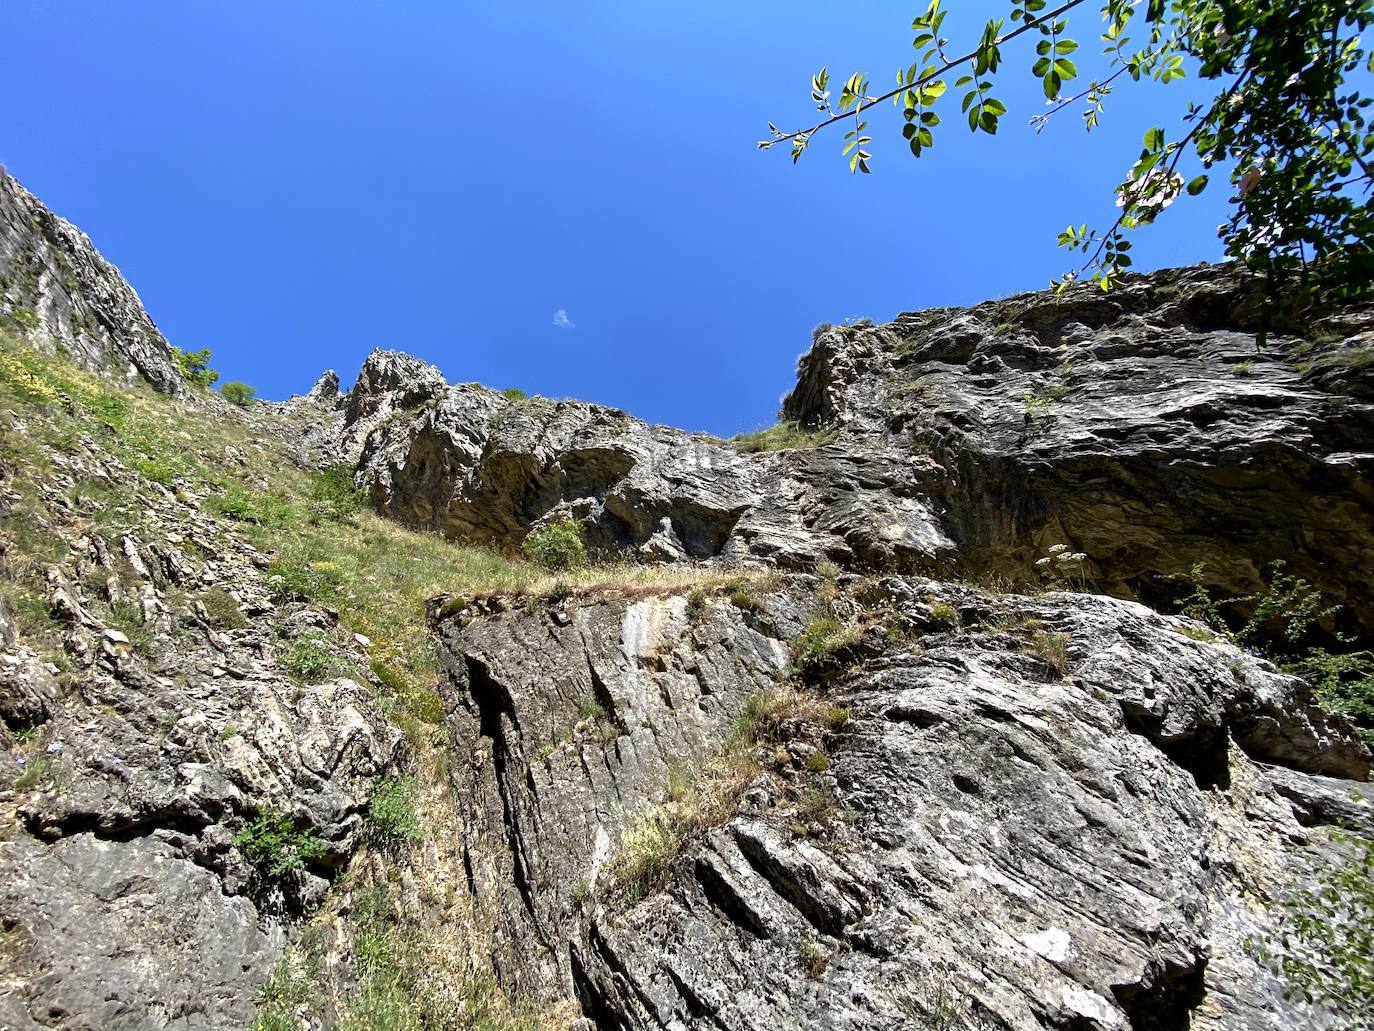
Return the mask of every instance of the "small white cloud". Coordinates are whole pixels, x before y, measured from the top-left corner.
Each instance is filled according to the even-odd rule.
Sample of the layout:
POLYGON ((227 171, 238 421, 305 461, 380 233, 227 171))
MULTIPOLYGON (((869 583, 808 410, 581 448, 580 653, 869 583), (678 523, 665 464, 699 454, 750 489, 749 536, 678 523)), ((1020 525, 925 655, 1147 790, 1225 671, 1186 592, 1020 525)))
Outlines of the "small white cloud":
POLYGON ((556 327, 562 329, 571 329, 575 328, 575 324, 570 320, 565 309, 560 308, 555 312, 551 323, 556 327))

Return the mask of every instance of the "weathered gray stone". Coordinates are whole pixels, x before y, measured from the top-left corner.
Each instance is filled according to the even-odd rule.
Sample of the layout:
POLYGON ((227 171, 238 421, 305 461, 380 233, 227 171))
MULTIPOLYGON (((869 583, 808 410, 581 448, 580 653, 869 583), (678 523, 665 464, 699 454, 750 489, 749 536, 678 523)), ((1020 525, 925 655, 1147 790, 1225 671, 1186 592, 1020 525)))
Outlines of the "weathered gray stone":
POLYGON ((940 474, 919 482, 938 501, 943 531, 959 542, 958 565, 967 570, 1026 578, 1055 543, 1086 555, 1081 575, 1102 592, 1159 603, 1181 594, 1168 578, 1205 563, 1204 580, 1225 595, 1256 591, 1276 559, 1344 606, 1344 619, 1366 630, 1374 625, 1374 604, 1363 573, 1374 565, 1374 409, 1370 403, 1374 333, 1367 311, 1342 312, 1310 327, 1311 338, 1274 333, 1261 346, 1252 310, 1255 284, 1225 265, 1128 277, 1120 290, 1076 289, 1058 303, 1048 294, 1026 294, 960 311, 941 309, 903 315, 890 325, 863 330, 831 329, 800 360, 797 386, 784 402, 785 416, 932 458, 940 474))
POLYGON ((287 456, 306 472, 346 462, 379 511, 409 524, 509 548, 552 519, 579 519, 593 553, 658 562, 812 570, 726 596, 609 588, 557 601, 485 596, 450 614, 433 602, 445 723, 426 774, 427 837, 408 849, 362 848, 365 812, 378 778, 396 776, 409 759, 367 673, 370 643, 265 575, 270 562, 195 492, 143 480, 86 435, 47 452, 37 491, 21 497, 0 465, 0 518, 22 501, 70 553, 26 575, 55 622, 26 637, 0 597, 0 1027, 236 1029, 251 1020, 255 993, 318 906, 322 972, 308 1022, 331 1028, 357 997, 353 888, 386 881, 415 921, 486 964, 517 1005, 577 998, 579 1029, 971 1027, 1214 1031, 1328 1026, 1328 1013, 1289 1000, 1248 943, 1276 933, 1267 898, 1341 854, 1331 826, 1374 827, 1368 755, 1343 720, 1314 707, 1306 685, 1190 623, 1142 608, 1180 593, 1168 577, 1205 562, 1207 582, 1232 593, 1254 590, 1266 563, 1280 558, 1346 608, 1326 629, 1369 630, 1374 317, 1364 310, 1332 311, 1303 338, 1278 335, 1258 350, 1248 287, 1231 269, 1185 270, 1129 279, 1120 291, 1033 295, 817 334, 785 413, 834 437, 825 447, 758 454, 580 402, 507 398, 396 352, 375 351, 347 394, 329 372, 305 396, 240 410, 187 386, 136 296, 80 233, 0 176, 0 313, 9 329, 125 383, 138 378, 254 433, 222 460, 251 484, 260 454, 287 456), (621 835, 647 811, 702 782, 756 696, 785 682, 811 705, 782 718, 686 839, 644 899, 628 899, 613 874, 621 835), (323 854, 274 882, 249 866, 234 838, 252 816, 271 807, 320 839, 323 854), (1015 595, 950 583, 949 573, 1045 580, 1039 561, 1058 545, 1085 557, 1057 579, 1080 590, 1015 595), (74 488, 87 482, 124 489, 143 512, 140 534, 97 533, 74 488), (283 674, 281 654, 305 633, 358 672, 306 686, 283 674), (822 612, 856 627, 854 641, 796 671, 793 641, 822 612), (199 591, 223 590, 233 626, 215 626, 199 591))
POLYGON ((1246 900, 1254 882, 1272 882, 1308 841, 1288 800, 1328 771, 1364 778, 1370 757, 1344 724, 1313 707, 1304 686, 1231 647, 1184 637, 1181 623, 1127 602, 1076 594, 1005 598, 895 577, 876 586, 864 603, 903 606, 936 599, 969 616, 963 629, 887 645, 853 671, 840 668, 814 688, 850 718, 828 741, 829 769, 814 775, 780 769, 741 799, 741 816, 689 843, 662 892, 627 906, 604 871, 620 835, 647 806, 665 799, 671 768, 693 768, 721 747, 732 717, 788 658, 784 643, 813 606, 803 579, 763 597, 753 613, 718 600, 693 624, 680 597, 574 605, 571 624, 560 629, 543 610, 441 623, 441 660, 451 685, 455 791, 467 801, 466 862, 475 895, 491 908, 498 974, 512 989, 553 999, 572 981, 586 1013, 606 1028, 888 1028, 944 1019, 999 1027, 1130 1028, 1142 1025, 1223 1029, 1321 1026, 1322 1013, 1293 1007, 1243 942, 1273 930, 1246 900), (1061 681, 1034 649, 1035 634, 1067 633, 1071 668, 1061 681), (576 721, 578 697, 595 697, 608 715, 602 726, 576 721), (802 814, 811 792, 833 797, 821 822, 802 814), (1272 722, 1276 733, 1252 734, 1257 718, 1272 722), (1283 763, 1283 782, 1265 771, 1283 763))
POLYGON ((8 330, 21 332, 37 346, 50 347, 53 341, 60 342, 74 360, 91 369, 130 383, 140 377, 167 394, 188 395, 188 388, 173 358, 171 349, 144 309, 136 293, 115 267, 103 258, 83 232, 49 211, 11 176, 0 169, 0 318, 5 318, 8 330))

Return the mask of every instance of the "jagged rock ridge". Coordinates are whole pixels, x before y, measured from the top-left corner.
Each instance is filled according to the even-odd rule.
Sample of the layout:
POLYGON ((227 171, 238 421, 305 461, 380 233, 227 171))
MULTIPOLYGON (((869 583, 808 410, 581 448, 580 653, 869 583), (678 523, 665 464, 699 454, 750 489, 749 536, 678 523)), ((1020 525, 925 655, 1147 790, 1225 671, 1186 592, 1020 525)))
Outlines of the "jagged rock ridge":
POLYGON ((567 516, 581 520, 592 543, 661 560, 764 561, 802 570, 826 559, 852 568, 946 570, 1034 582, 1037 562, 1056 544, 1086 555, 1081 579, 1103 593, 1160 603, 1180 594, 1175 578, 1202 562, 1207 582, 1233 596, 1253 592, 1276 559, 1341 605, 1349 627, 1368 631, 1374 619, 1365 573, 1374 566, 1374 422, 1366 360, 1374 346, 1374 321, 1366 310, 1332 316, 1307 338, 1272 335, 1262 349, 1248 312, 1255 285, 1226 267, 1131 277, 1119 291, 1075 294, 1067 302, 1030 294, 959 311, 943 309, 901 316, 890 326, 827 329, 800 362, 798 385, 784 403, 787 418, 837 432, 836 441, 823 447, 744 456, 724 442, 651 425, 596 405, 535 399, 512 402, 480 387, 448 387, 436 370, 407 357, 380 351, 368 359, 348 410, 350 438, 379 509, 411 524, 511 544, 542 522, 567 516))
POLYGON ((55 215, 13 178, 0 169, 0 314, 38 346, 60 345, 78 364, 129 382, 141 377, 160 391, 185 397, 188 392, 168 344, 145 311, 135 291, 77 227, 55 215))

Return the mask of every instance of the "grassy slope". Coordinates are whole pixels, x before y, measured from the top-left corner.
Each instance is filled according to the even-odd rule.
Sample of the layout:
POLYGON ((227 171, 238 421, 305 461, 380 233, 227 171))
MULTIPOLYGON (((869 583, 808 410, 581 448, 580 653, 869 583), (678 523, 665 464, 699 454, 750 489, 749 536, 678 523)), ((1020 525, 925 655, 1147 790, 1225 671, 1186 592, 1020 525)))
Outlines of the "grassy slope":
MULTIPOLYGON (((282 603, 304 601, 337 611, 342 629, 367 636, 371 675, 384 712, 405 732, 416 761, 415 796, 405 802, 422 823, 426 862, 458 862, 457 816, 447 792, 441 703, 425 601, 442 593, 464 598, 495 592, 531 595, 602 590, 729 590, 739 579, 693 570, 623 564, 583 568, 554 575, 523 559, 404 528, 367 510, 344 472, 308 470, 297 463, 282 443, 293 431, 287 414, 258 406, 246 413, 220 405, 186 405, 146 388, 125 389, 0 334, 0 485, 18 500, 0 510, 0 588, 13 602, 23 638, 64 669, 63 624, 52 614, 44 578, 51 565, 70 570, 78 557, 69 542, 97 534, 112 543, 128 532, 154 541, 174 527, 183 547, 207 555, 246 542, 267 557, 266 584, 282 603), (85 468, 92 454, 107 468, 85 468)), ((565 1023, 567 1012, 538 1015, 513 1013, 490 978, 461 947, 461 927, 473 929, 473 921, 443 905, 438 925, 423 930, 401 912, 386 875, 409 862, 420 841, 394 837, 372 849, 382 863, 355 862, 338 887, 350 897, 342 934, 353 942, 361 984, 343 1003, 350 1031, 447 1027, 534 1028, 565 1023)), ((260 994, 258 1027, 266 1031, 295 1029, 299 1007, 316 1008, 329 989, 307 931, 260 994)), ((327 645, 301 638, 278 661, 298 679, 345 673, 369 680, 363 670, 335 669, 327 645)), ((101 615, 138 641, 138 614, 111 612, 101 615)), ((325 906, 313 925, 339 927, 339 906, 325 906)), ((227 618, 242 619, 235 604, 218 596, 202 599, 207 606, 222 603, 227 618)))

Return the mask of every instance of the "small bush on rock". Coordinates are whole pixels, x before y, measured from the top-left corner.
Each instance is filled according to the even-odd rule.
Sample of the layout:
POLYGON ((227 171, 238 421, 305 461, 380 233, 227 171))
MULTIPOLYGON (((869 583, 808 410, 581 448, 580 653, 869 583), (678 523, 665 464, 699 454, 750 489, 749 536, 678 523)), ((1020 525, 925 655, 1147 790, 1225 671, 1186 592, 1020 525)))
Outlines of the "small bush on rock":
POLYGON ((345 672, 348 668, 346 663, 333 654, 328 637, 322 633, 316 632, 303 635, 295 640, 288 651, 281 657, 280 664, 285 671, 295 679, 306 684, 321 683, 335 673, 345 672))
POLYGON ((802 632, 791 644, 795 655, 804 661, 820 660, 859 640, 861 630, 856 626, 844 623, 832 616, 819 616, 810 620, 802 632))
POLYGON ((548 570, 568 570, 580 568, 586 565, 586 554, 582 536, 581 524, 574 520, 566 519, 550 523, 534 530, 528 535, 522 545, 522 550, 527 558, 548 570))
POLYGON ((312 481, 309 495, 311 500, 324 507, 329 514, 337 518, 343 518, 356 514, 364 509, 367 503, 367 493, 354 485, 351 466, 343 465, 334 465, 317 474, 312 481))
POLYGON ((247 621, 239 605, 227 591, 222 588, 216 587, 203 592, 198 598, 205 610, 208 622, 213 626, 222 630, 232 630, 244 628, 247 621))

